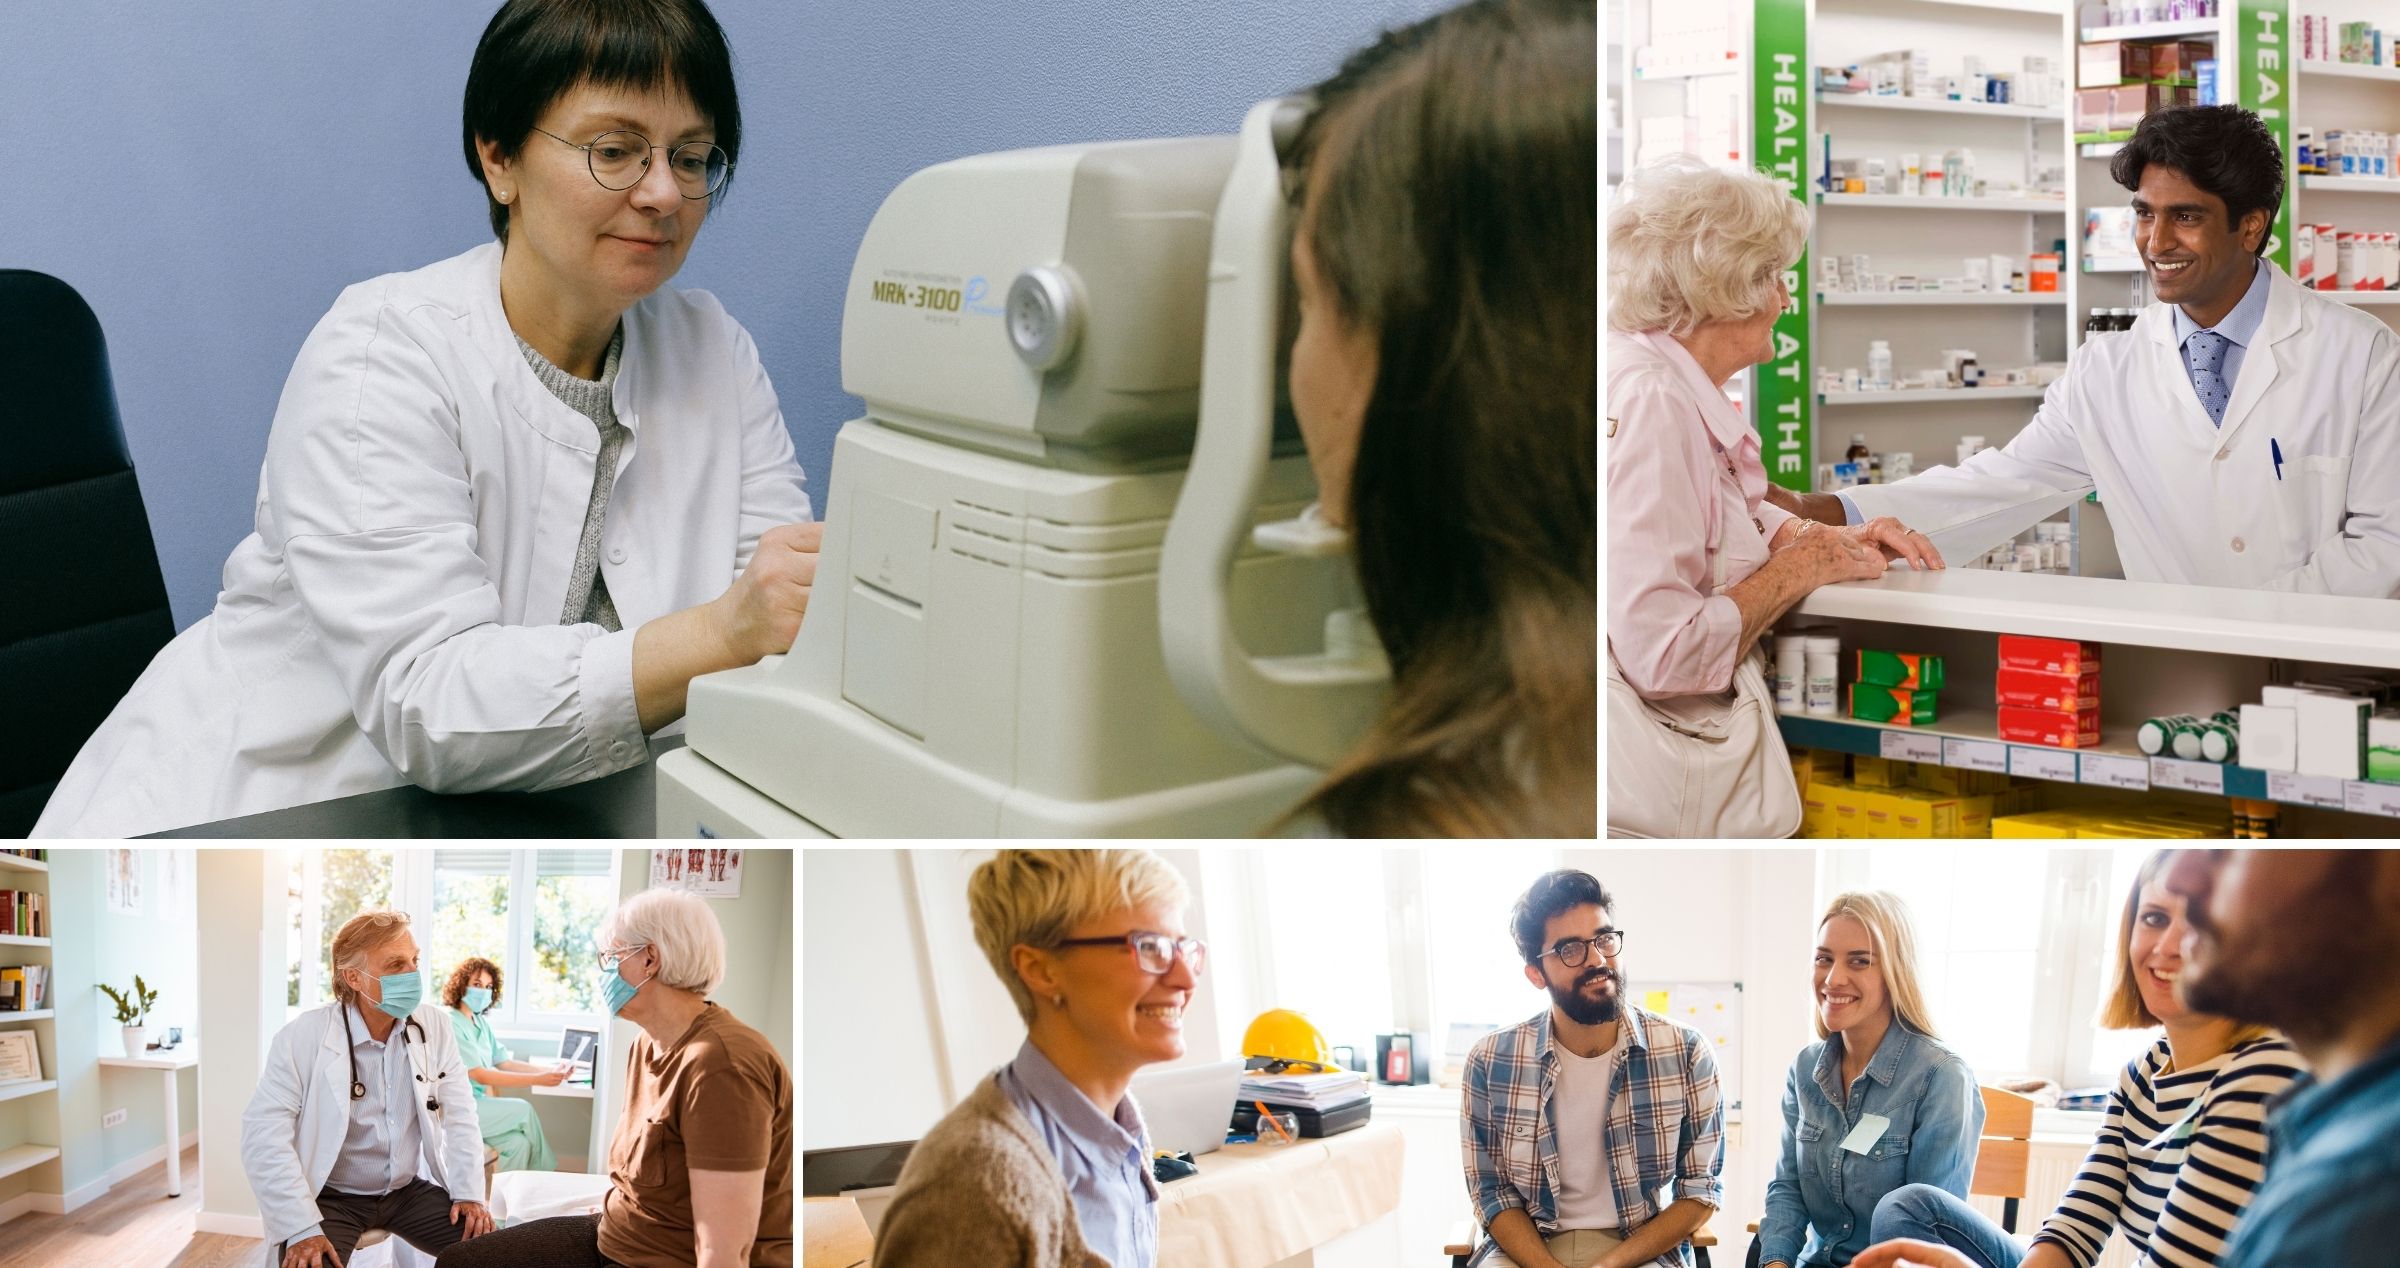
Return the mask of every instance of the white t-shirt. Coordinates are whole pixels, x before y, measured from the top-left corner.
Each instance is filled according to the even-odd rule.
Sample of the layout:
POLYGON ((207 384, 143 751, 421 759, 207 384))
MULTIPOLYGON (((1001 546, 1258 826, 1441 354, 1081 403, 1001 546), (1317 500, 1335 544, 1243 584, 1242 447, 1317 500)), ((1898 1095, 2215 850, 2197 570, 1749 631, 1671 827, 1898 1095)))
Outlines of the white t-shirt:
POLYGON ((1552 1090, 1551 1112, 1559 1158, 1559 1186, 1555 1195, 1556 1219, 1561 1230, 1586 1229, 1614 1230, 1622 1222, 1613 1189, 1605 1135, 1611 1078, 1625 1050, 1625 1030, 1629 1020, 1619 1024, 1615 1045, 1598 1056, 1585 1059, 1554 1043, 1560 1068, 1552 1090))

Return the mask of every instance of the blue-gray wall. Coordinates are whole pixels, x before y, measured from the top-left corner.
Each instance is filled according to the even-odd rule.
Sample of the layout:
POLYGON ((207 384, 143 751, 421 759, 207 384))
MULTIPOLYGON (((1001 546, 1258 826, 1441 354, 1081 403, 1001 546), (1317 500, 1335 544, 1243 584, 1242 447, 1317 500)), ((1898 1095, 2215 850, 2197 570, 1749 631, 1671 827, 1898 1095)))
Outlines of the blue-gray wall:
MULTIPOLYGON (((290 359, 343 285, 447 257, 488 238, 483 202, 461 155, 458 111, 466 70, 490 3, 75 0, 10 6, 0 47, 0 129, 12 143, 0 166, 0 264, 60 275, 92 303, 109 338, 118 394, 179 627, 210 611, 226 554, 249 531, 264 443, 290 359)), ((1312 83, 1382 28, 1444 7, 1440 0, 982 1, 877 5, 720 0, 716 7, 734 45, 747 125, 740 177, 678 281, 715 291, 756 336, 821 507, 835 431, 858 407, 838 384, 840 298, 857 242, 880 199, 911 170, 965 154, 1070 141, 1233 131, 1250 101, 1312 83)))

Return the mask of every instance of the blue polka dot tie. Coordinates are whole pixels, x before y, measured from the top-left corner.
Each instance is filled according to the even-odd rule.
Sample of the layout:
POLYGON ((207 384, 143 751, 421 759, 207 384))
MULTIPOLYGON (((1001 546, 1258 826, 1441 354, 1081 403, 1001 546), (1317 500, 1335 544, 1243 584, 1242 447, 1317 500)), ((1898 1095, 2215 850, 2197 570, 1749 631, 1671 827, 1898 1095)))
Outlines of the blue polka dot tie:
POLYGON ((2229 386, 2222 372, 2231 344, 2227 337, 2210 330, 2201 330, 2192 334, 2184 343, 2184 354, 2197 397, 2213 423, 2221 427, 2222 417, 2229 399, 2229 386))

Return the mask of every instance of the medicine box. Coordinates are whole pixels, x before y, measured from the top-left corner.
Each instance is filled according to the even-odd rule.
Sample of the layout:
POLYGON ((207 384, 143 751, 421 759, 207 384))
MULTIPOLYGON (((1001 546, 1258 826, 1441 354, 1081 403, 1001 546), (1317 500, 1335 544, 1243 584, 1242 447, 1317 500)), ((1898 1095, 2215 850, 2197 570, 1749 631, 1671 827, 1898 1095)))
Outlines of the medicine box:
POLYGON ((2088 664, 2096 673, 2101 663, 2101 649, 2098 644, 2022 635, 1999 635, 1999 669, 2022 669, 2051 674, 2082 674, 2088 664))
POLYGON ((1857 755, 1854 760, 1853 782, 1863 787, 1876 788, 1890 788, 1904 786, 1914 769, 1915 763, 1867 755, 1857 755))
POLYGON ((2310 694, 2300 697, 2297 709, 2297 769, 2300 774, 2353 780, 2362 779, 2368 720, 2373 703, 2365 697, 2310 694))
POLYGON ((2002 707, 1998 711, 2000 738, 2013 742, 2064 748, 2092 748, 2100 742, 2099 710, 2058 711, 2002 707))
POLYGON ((2090 821, 2088 812, 2071 810, 2052 810, 1996 816, 1989 825, 1993 839, 2064 839, 2075 837, 2078 826, 2090 821))
POLYGON ((2075 95, 2073 121, 2073 131, 2079 135, 2104 135, 2110 131, 2111 90, 2106 88, 2080 89, 2075 95))
POLYGON ((2144 73, 2139 77, 2155 81, 2190 81, 2195 79, 2199 63, 2212 57, 2212 46, 2206 43, 2187 41, 2167 41, 2149 45, 2144 73))
POLYGON ((1832 782, 1814 782, 1802 786, 1802 801, 1803 811, 1800 833, 1802 837, 1812 839, 1826 839, 1834 836, 1833 794, 1838 785, 1832 782))
POLYGON ((1915 765, 1908 778, 1909 786, 1933 792, 1956 796, 1995 796, 2006 793, 2010 787, 2009 777, 2002 773, 1920 763, 1915 765))
POLYGON ((1885 687, 1869 683, 1856 683, 1849 686, 1849 716, 1860 720, 1899 726, 1929 725, 1937 721, 1937 692, 1885 687))
POLYGON ((2388 710, 2371 715, 2368 725, 2368 748, 2366 758, 2366 778, 2377 783, 2400 784, 2400 711, 2388 710))
POLYGON ((2295 708, 2279 707, 2269 704, 2243 704, 2240 709, 2240 743, 2237 764, 2255 769, 2288 772, 2297 770, 2297 713, 2295 708))
POLYGON ((2001 706, 2059 711, 2077 711, 2099 708, 2099 665, 2094 662, 2073 673, 2052 673, 2033 669, 2002 668, 1996 674, 1996 703, 2001 706))
POLYGON ((1938 656, 1859 649, 1855 653, 1856 680, 1861 683, 1891 687, 1937 691, 1943 687, 1945 679, 1943 660, 1938 656))

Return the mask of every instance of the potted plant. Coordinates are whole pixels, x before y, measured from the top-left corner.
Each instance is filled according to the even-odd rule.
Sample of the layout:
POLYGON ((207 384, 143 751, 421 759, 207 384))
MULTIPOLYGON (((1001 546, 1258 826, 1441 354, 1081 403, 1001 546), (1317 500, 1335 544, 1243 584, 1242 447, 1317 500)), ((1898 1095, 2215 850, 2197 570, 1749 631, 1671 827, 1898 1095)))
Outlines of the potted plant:
POLYGON ((148 1047, 150 1029, 147 1024, 147 1016, 157 998, 157 993, 146 986, 141 976, 136 974, 130 994, 121 992, 109 984, 100 984, 99 988, 111 998, 121 1030, 124 1054, 128 1058, 142 1058, 148 1047))

